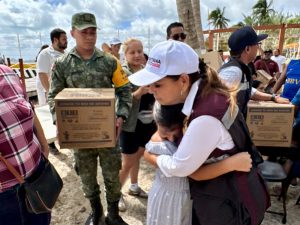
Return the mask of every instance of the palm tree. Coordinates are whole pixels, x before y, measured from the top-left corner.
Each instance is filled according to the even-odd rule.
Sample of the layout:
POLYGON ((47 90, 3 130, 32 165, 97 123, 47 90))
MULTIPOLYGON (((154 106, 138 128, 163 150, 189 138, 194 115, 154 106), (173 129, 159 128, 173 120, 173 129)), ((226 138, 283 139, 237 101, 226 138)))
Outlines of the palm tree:
POLYGON ((219 29, 226 28, 230 20, 225 17, 224 15, 225 11, 225 7, 224 6, 222 11, 218 6, 217 8, 210 13, 208 18, 209 22, 209 24, 213 25, 215 29, 219 29))
POLYGON ((274 24, 281 24, 285 23, 284 24, 288 23, 288 19, 291 18, 291 15, 287 14, 285 14, 281 11, 282 12, 278 12, 274 13, 274 14, 271 18, 271 23, 274 24))
POLYGON ((192 0, 192 5, 194 16, 195 23, 196 29, 197 34, 199 39, 200 49, 203 50, 205 49, 204 37, 202 28, 202 24, 200 10, 200 0, 192 0))
POLYGON ((176 0, 177 10, 180 22, 183 23, 185 32, 187 33, 187 36, 186 43, 190 45, 193 49, 197 51, 198 54, 200 54, 200 46, 197 33, 196 30, 194 16, 191 0, 176 0))
POLYGON ((260 25, 262 24, 266 24, 271 22, 271 16, 274 12, 275 14, 275 10, 271 8, 272 4, 273 4, 273 0, 270 0, 269 4, 267 0, 258 0, 258 2, 252 7, 253 11, 253 15, 256 21, 256 24, 260 25))
POLYGON ((253 17, 254 16, 249 15, 251 16, 247 16, 243 14, 244 19, 243 22, 245 25, 251 26, 255 25, 255 21, 253 17))
POLYGON ((245 26, 245 24, 241 21, 231 26, 231 28, 240 28, 245 26))
MULTIPOLYGON (((211 11, 211 12, 208 17, 209 23, 209 24, 213 25, 215 29, 219 29, 226 28, 230 20, 224 16, 225 11, 225 7, 224 6, 222 11, 218 6, 215 10, 211 11)), ((217 51, 219 48, 219 43, 220 33, 218 33, 217 36, 217 42, 216 47, 217 45, 217 51)))

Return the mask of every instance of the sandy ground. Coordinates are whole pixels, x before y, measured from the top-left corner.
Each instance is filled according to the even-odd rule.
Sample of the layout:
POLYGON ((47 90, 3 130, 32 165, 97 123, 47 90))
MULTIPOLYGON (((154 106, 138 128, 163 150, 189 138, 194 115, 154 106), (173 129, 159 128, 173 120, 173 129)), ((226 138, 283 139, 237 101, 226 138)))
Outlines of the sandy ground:
MULTIPOLYGON (((61 149, 59 155, 50 155, 50 160, 55 166, 64 181, 64 186, 52 214, 52 225, 74 225, 78 224, 83 225, 90 211, 89 203, 83 196, 83 192, 81 191, 79 178, 74 172, 72 164, 73 162, 72 151, 68 149, 61 149)), ((122 218, 130 225, 140 225, 145 224, 146 216, 146 210, 147 200, 133 197, 126 194, 129 183, 127 182, 123 189, 128 208, 127 212, 121 213, 122 218)), ((300 194, 300 184, 295 188, 290 188, 288 194, 287 205, 288 215, 286 225, 296 225, 300 224, 300 205, 295 205, 297 199, 300 194)), ((139 179, 139 183, 144 190, 149 191, 154 175, 154 169, 148 164, 142 160, 139 179)), ((281 216, 272 214, 266 213, 265 218, 262 224, 265 225, 281 225, 281 216)), ((282 204, 276 197, 272 197, 272 210, 278 211, 282 211, 282 204)), ((100 185, 102 182, 101 172, 99 168, 98 178, 100 185)), ((103 200, 104 196, 103 185, 101 185, 102 191, 101 197, 103 200)))

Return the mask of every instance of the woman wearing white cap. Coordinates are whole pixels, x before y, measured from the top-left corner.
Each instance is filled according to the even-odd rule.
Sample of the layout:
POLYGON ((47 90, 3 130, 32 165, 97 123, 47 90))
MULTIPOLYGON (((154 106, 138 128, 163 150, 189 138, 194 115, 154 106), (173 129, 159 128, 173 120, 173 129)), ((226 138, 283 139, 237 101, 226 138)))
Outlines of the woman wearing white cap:
POLYGON ((246 124, 235 103, 234 93, 230 91, 218 78, 217 74, 203 63, 199 61, 197 54, 186 44, 175 41, 166 41, 158 44, 151 50, 148 62, 144 69, 130 76, 129 80, 135 85, 144 86, 149 85, 150 91, 161 105, 172 105, 180 103, 184 103, 182 111, 187 117, 187 128, 176 153, 172 156, 166 155, 155 156, 145 152, 145 158, 153 164, 158 166, 165 176, 190 176, 190 190, 193 201, 193 224, 209 225, 220 224, 249 224, 253 225, 262 223, 265 210, 269 205, 269 198, 265 185, 258 172, 256 166, 261 160, 249 136, 246 124), (248 151, 251 155, 253 162, 253 166, 248 173, 235 171, 219 176, 229 170, 225 165, 218 170, 211 170, 204 177, 197 173, 197 169, 202 165, 217 161, 242 151, 248 151), (197 180, 212 179, 204 181, 197 180))

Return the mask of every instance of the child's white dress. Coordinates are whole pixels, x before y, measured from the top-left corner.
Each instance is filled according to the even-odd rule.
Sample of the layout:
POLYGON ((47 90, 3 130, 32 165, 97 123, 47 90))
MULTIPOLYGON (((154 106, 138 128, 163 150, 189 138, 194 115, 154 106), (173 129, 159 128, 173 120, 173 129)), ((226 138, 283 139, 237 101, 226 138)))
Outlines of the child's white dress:
MULTIPOLYGON (((159 168, 156 171, 155 179, 149 192, 148 198, 147 211, 147 225, 191 225, 192 217, 192 202, 190 198, 190 194, 188 180, 186 177, 166 177, 159 168)), ((173 155, 177 149, 176 145, 168 141, 159 142, 155 142, 149 141, 146 146, 146 150, 152 153, 160 155, 173 155)))

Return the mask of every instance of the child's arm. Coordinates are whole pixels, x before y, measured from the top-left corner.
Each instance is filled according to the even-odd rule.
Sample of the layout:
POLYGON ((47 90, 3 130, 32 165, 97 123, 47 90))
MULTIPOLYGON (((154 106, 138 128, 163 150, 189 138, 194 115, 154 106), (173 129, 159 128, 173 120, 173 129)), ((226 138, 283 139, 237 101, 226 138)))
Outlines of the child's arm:
POLYGON ((157 162, 156 164, 157 159, 157 155, 147 152, 149 151, 144 151, 144 159, 149 163, 156 167, 157 167, 157 162))
POLYGON ((252 166, 252 162, 250 154, 247 152, 241 152, 227 158, 223 160, 218 162, 205 165, 202 166, 192 174, 189 176, 193 179, 198 181, 202 180, 206 180, 213 179, 217 177, 230 172, 235 171, 249 172, 252 166))
MULTIPOLYGON (((156 161, 157 155, 153 153, 148 153, 150 152, 146 150, 145 152, 144 150, 144 159, 151 164, 156 167, 157 167, 156 161)), ((152 135, 151 140, 153 142, 159 142, 163 141, 161 137, 159 136, 158 132, 156 132, 152 135)))

